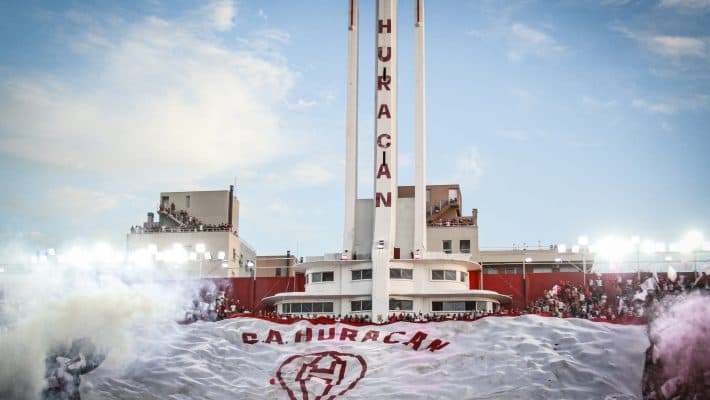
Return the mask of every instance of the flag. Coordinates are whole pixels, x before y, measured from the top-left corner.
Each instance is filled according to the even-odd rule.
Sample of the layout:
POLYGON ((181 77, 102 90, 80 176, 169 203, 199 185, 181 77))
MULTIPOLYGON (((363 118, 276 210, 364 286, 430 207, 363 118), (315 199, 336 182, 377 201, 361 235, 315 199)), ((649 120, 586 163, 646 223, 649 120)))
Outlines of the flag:
POLYGON ((214 323, 200 322, 189 325, 176 325, 160 335, 141 335, 135 339, 135 356, 110 360, 83 379, 82 399, 117 399, 130 398, 153 399, 178 398, 211 399, 379 399, 566 398, 570 393, 585 394, 597 398, 639 398, 645 339, 644 327, 528 315, 520 317, 489 317, 473 321, 455 321, 420 323, 399 322, 385 325, 313 324, 304 320, 291 323, 280 323, 254 318, 237 318, 214 323))

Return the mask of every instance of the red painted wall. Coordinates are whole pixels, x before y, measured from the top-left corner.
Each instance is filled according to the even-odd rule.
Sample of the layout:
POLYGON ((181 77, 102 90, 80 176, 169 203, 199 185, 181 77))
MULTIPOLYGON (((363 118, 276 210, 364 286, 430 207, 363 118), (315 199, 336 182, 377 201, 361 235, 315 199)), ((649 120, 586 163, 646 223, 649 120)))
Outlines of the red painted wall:
POLYGON ((242 278, 226 278, 204 279, 203 282, 213 284, 220 290, 225 291, 225 298, 229 301, 238 302, 244 308, 257 311, 262 309, 261 304, 261 299, 282 292, 299 292, 305 290, 305 280, 304 275, 297 275, 294 277, 260 277, 255 280, 246 277, 242 278))
MULTIPOLYGON (((513 299, 512 308, 524 308, 526 297, 528 304, 544 296, 544 291, 550 289, 556 284, 569 281, 574 285, 583 284, 583 274, 579 272, 555 272, 551 273, 532 273, 526 274, 526 286, 527 292, 525 294, 522 274, 483 274, 483 289, 495 291, 501 294, 510 295, 513 299)), ((601 278, 604 282, 605 291, 608 299, 614 299, 616 295, 615 285, 620 276, 624 282, 629 279, 639 282, 637 272, 629 273, 607 273, 601 274, 601 278)), ((679 272, 678 276, 685 276, 686 282, 695 280, 693 272, 679 272)), ((643 271, 640 275, 641 283, 653 274, 643 271)), ((470 289, 478 289, 476 282, 469 281, 470 289)), ((586 279, 598 279, 597 274, 588 274, 586 279)), ((665 273, 658 273, 659 278, 664 279, 666 275, 665 273)))

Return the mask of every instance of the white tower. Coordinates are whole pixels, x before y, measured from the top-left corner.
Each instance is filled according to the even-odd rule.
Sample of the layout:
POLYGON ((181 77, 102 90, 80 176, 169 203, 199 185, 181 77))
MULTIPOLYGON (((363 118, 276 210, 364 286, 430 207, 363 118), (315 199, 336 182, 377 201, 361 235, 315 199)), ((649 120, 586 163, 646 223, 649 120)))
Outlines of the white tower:
POLYGON ((352 258, 355 238, 355 214, 357 194, 358 142, 358 126, 357 122, 358 102, 358 66, 359 42, 358 21, 359 17, 358 0, 349 0, 348 29, 348 66, 346 128, 345 203, 345 214, 343 244, 343 250, 348 252, 352 258))
POLYGON ((426 144, 425 109, 425 68, 424 59, 425 55, 424 18, 424 0, 415 0, 415 58, 414 62, 415 74, 415 186, 414 213, 414 250, 419 250, 423 257, 427 242, 426 227, 426 144))
POLYGON ((377 0, 376 23, 376 41, 377 45, 376 56, 375 135, 374 219, 372 261, 373 265, 372 290, 372 315, 375 322, 386 319, 389 311, 389 261, 393 258, 396 222, 397 184, 397 76, 397 26, 396 22, 397 10, 397 0, 377 0))

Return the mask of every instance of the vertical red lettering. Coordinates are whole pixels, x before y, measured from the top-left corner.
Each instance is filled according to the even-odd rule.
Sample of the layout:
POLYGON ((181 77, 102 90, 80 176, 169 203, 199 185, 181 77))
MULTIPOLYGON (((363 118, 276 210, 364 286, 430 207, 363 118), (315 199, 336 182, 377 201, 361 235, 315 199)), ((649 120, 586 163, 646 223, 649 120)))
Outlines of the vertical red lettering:
POLYGON ((267 338, 265 341, 265 343, 269 344, 275 341, 276 343, 280 344, 284 344, 283 341, 281 334, 279 331, 272 330, 270 329, 268 333, 267 338))
POLYGON ((347 339, 351 341, 355 341, 356 340, 356 336, 358 332, 357 330, 346 328, 342 328, 340 337, 339 341, 345 341, 343 340, 347 339))
POLYGON ((424 340, 428 336, 425 332, 417 331, 413 337, 408 341, 403 343, 403 345, 412 345, 412 349, 414 350, 418 350, 424 340))
POLYGON ((379 76, 378 74, 378 91, 381 90, 385 89, 390 92, 390 88, 389 86, 391 82, 391 76, 383 75, 385 76, 379 76))
POLYGON ((389 164, 384 163, 380 165, 376 178, 378 178, 378 179, 383 175, 384 175, 388 178, 391 178, 390 171, 388 165, 389 164))
POLYGON ((388 133, 384 133, 379 135, 378 134, 377 141, 378 147, 385 148, 389 148, 391 145, 391 137, 388 133))
POLYGON ((376 194, 376 207, 380 207, 382 205, 385 207, 391 207, 391 192, 388 192, 386 198, 382 193, 378 192, 376 194))
POLYGON ((386 47, 386 55, 383 54, 383 47, 378 47, 378 59, 383 62, 388 62, 391 58, 391 47, 387 46, 389 47, 386 47))
POLYGON ((384 33, 384 29, 386 28, 387 29, 387 33, 391 33, 391 19, 387 19, 386 22, 382 20, 378 20, 378 33, 384 33))
POLYGON ((390 112, 388 107, 387 104, 382 104, 379 109, 379 110, 377 118, 379 119, 383 117, 381 116, 386 116, 387 119, 391 118, 390 112))

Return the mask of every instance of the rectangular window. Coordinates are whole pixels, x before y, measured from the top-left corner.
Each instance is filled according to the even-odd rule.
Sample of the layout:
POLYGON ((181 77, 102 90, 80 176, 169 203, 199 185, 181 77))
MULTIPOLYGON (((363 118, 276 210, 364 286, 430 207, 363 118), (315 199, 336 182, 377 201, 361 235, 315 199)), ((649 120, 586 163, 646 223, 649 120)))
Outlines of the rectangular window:
POLYGON ((313 311, 313 303, 302 303, 301 306, 301 312, 306 313, 314 312, 313 311))
POLYGON ((390 310, 395 311, 412 311, 413 309, 413 302, 412 300, 390 299, 389 304, 389 306, 390 310))
POLYGON ((432 311, 455 312, 474 311, 476 308, 476 301, 432 301, 432 311))
POLYGON ((333 311, 333 303, 331 302, 324 302, 323 305, 323 311, 327 313, 332 313, 333 311))
POLYGON ((313 312, 320 313, 318 312, 323 312, 323 303, 313 303, 313 312))
POLYGON ((355 301, 351 301, 351 311, 355 312, 362 311, 370 311, 372 307, 371 306, 371 300, 353 300, 355 301))
POLYGON ((471 251, 470 244, 470 240, 460 240, 460 243, 459 248, 461 253, 470 253, 471 251))
POLYGON ((275 276, 279 277, 280 276, 282 275, 282 271, 281 268, 276 268, 275 271, 275 276))
POLYGON ((192 196, 188 195, 186 197, 186 208, 190 208, 190 203, 191 197, 192 196))
POLYGON ((282 305, 282 313, 286 314, 305 313, 333 313, 333 302, 314 302, 312 303, 287 303, 282 305))
POLYGON ((451 254, 452 252, 452 244, 451 240, 443 240, 442 246, 443 248, 443 252, 447 254, 451 254))
POLYGON ((456 281, 456 271, 454 270, 432 270, 431 273, 431 279, 434 280, 443 280, 456 281))
POLYGON ((287 314, 290 313, 290 303, 284 303, 286 304, 282 304, 282 312, 283 314, 287 314))
POLYGON ((413 278, 413 274, 412 269, 390 268, 390 278, 393 279, 411 279, 413 278))
POLYGON ((334 272, 330 271, 326 271, 328 272, 316 272, 311 274, 311 283, 326 282, 333 282, 334 280, 334 272))
POLYGON ((372 270, 370 269, 365 269, 363 270, 352 270, 352 280, 368 280, 372 279, 372 270))
POLYGON ((462 282, 466 282, 468 277, 468 273, 466 272, 461 272, 460 275, 460 281, 462 282))

